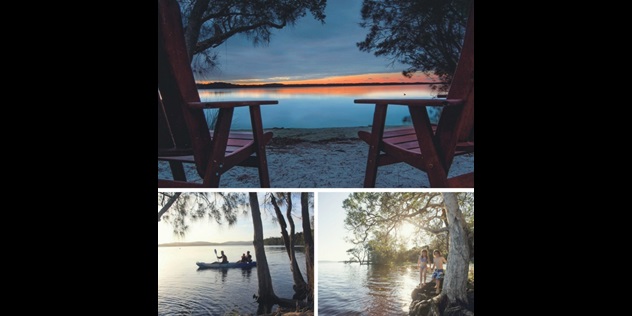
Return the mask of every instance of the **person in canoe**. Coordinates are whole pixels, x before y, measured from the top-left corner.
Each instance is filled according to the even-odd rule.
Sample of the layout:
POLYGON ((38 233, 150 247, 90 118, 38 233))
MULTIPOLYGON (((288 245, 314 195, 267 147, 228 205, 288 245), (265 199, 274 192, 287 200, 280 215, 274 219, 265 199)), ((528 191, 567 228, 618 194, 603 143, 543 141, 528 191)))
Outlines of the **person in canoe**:
POLYGON ((248 263, 247 258, 245 253, 242 253, 242 256, 240 262, 247 263, 247 261, 248 263))
POLYGON ((222 259, 220 263, 228 263, 227 256, 225 255, 223 249, 221 252, 221 256, 216 257, 219 259, 222 259))
POLYGON ((248 252, 247 250, 246 261, 243 262, 248 262, 248 263, 252 262, 252 257, 249 250, 248 252))

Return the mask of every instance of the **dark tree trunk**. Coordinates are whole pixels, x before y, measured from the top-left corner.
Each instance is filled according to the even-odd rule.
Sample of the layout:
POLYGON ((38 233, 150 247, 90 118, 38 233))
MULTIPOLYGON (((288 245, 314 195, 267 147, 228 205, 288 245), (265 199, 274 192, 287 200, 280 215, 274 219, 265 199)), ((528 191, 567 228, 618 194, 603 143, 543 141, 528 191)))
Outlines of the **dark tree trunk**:
POLYGON ((273 306, 279 300, 274 292, 273 287, 263 243, 263 231, 260 211, 257 193, 249 193, 250 204, 254 230, 254 238, 253 243, 255 250, 255 255, 257 263, 257 272, 259 292, 259 296, 257 299, 259 306, 257 314, 270 313, 273 306))
POLYGON ((306 269, 308 281, 308 301, 313 301, 314 277, 314 241, 311 232, 311 228, 309 215, 308 200, 308 193, 302 191, 301 196, 302 222, 305 245, 306 269))
POLYGON ((167 212, 172 205, 178 198, 181 194, 181 192, 177 192, 172 196, 170 197, 168 201, 161 209, 158 213, 158 222, 160 222, 161 218, 163 215, 163 214, 167 212))
POLYGON ((303 300, 307 294, 307 286, 303 278, 295 258, 294 241, 294 236, 295 230, 294 223, 291 217, 292 204, 291 193, 288 193, 287 198, 287 213, 288 221, 290 224, 291 230, 289 236, 287 232, 287 225, 276 200, 275 194, 271 194, 271 202, 273 206, 279 223, 281 227, 281 232, 286 250, 291 264, 290 266, 293 277, 295 295, 294 293, 293 299, 303 300))
POLYGON ((287 193, 287 213, 286 213, 290 227, 290 250, 291 270, 293 275, 295 296, 294 294, 293 299, 302 300, 307 297, 307 285, 301 273, 296 259, 295 252, 295 225, 291 215, 292 208, 292 204, 291 193, 287 193))
POLYGON ((286 251, 288 255, 288 257, 291 261, 290 248, 290 240, 289 236, 287 232, 287 225, 280 209, 276 200, 276 198, 273 193, 271 195, 270 193, 271 202, 274 208, 277 219, 281 228, 281 231, 282 237, 286 251))
POLYGON ((190 14, 188 18, 188 22, 184 29, 186 46, 190 62, 193 59, 194 51, 198 41, 202 25, 204 23, 203 19, 204 11, 209 7, 210 0, 197 0, 193 6, 191 10, 190 14))

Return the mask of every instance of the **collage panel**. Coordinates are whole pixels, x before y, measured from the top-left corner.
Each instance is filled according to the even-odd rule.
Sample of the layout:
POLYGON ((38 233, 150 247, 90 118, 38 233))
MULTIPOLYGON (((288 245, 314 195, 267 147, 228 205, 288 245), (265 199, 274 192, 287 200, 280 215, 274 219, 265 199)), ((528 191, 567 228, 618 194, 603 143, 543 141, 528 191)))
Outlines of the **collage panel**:
POLYGON ((318 315, 429 315, 430 309, 441 315, 448 304, 453 312, 460 309, 463 316, 474 312, 474 191, 459 192, 317 192, 318 208, 317 226, 318 244, 317 280, 318 288, 318 315))
POLYGON ((314 227, 315 217, 314 192, 223 192, 185 191, 181 192, 158 191, 158 315, 248 315, 299 312, 305 315, 314 315, 314 262, 314 227))
POLYGON ((406 1, 381 2, 356 0, 338 1, 268 1, 254 0, 242 1, 243 6, 233 6, 232 1, 158 0, 158 83, 157 88, 158 188, 474 188, 474 8, 472 0, 430 1, 412 5, 406 1), (233 18, 243 23, 261 15, 276 21, 257 21, 255 30, 234 25, 233 18), (274 30, 275 48, 265 49, 255 48, 250 44, 269 41, 274 30), (381 41, 409 36, 416 41, 405 44, 381 41), (439 22, 451 31, 439 32, 432 24, 439 22), (396 22, 402 24, 389 28, 377 27, 396 22), (310 23, 308 11, 316 21, 333 23, 310 23), (294 30, 283 29, 299 21, 294 30), (442 12, 453 12, 444 16, 432 16, 442 12), (196 43, 196 36, 209 37, 196 43), (388 47, 393 51, 382 51, 378 47, 388 47), (392 56, 408 56, 401 61, 392 56), (410 29, 421 33, 410 36, 410 29), (208 20, 202 20, 203 12, 207 14, 208 20), (220 68, 219 55, 225 64, 220 68), (365 39, 354 43, 351 38, 365 39), (373 56, 366 52, 381 51, 373 56), (228 51, 234 44, 237 51, 228 51))
POLYGON ((444 315, 448 305, 452 314, 469 315, 474 311, 474 0, 424 1, 313 0, 299 1, 233 0, 158 0, 157 16, 158 120, 158 315, 444 315))

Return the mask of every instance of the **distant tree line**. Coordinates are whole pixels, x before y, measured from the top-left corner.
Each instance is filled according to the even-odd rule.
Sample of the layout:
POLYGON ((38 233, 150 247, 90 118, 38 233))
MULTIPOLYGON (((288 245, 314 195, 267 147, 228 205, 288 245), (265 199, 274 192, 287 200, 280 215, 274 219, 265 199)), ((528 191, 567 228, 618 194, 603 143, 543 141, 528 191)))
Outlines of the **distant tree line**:
MULTIPOLYGON (((284 245, 283 237, 269 237, 264 239, 264 245, 284 245)), ((295 234, 295 245, 305 246, 304 236, 303 232, 299 232, 295 234)), ((313 236, 313 232, 312 230, 312 234, 313 236)))

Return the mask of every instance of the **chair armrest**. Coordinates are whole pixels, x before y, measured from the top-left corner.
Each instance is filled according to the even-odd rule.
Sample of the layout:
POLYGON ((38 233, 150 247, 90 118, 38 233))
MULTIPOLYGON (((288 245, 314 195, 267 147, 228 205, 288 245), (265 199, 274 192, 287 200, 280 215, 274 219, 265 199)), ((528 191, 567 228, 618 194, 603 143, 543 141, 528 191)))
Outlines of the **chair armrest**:
POLYGON ((454 106, 463 104, 464 100, 462 99, 442 99, 436 98, 438 99, 355 99, 353 103, 367 104, 398 105, 411 106, 415 107, 420 106, 424 107, 429 106, 454 106))
POLYGON ((232 108, 246 106, 254 106, 270 104, 278 104, 278 100, 247 100, 245 101, 227 101, 205 102, 188 102, 188 106, 193 109, 218 108, 232 108))

